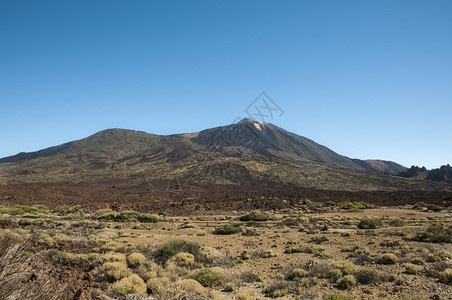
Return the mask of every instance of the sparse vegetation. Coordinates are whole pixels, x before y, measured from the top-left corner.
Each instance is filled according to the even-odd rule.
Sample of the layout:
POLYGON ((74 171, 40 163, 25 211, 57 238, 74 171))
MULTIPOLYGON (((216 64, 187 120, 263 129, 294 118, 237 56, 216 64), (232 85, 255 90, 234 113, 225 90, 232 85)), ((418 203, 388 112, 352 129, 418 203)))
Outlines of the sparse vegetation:
POLYGON ((363 202, 356 202, 344 201, 346 202, 341 202, 337 204, 338 207, 342 209, 349 210, 369 209, 375 207, 374 205, 363 202))
POLYGON ((141 213, 134 211, 129 211, 125 210, 127 211, 115 212, 117 211, 112 211, 106 212, 98 216, 97 219, 103 221, 113 221, 117 222, 128 221, 134 221, 132 220, 143 222, 150 222, 154 223, 158 221, 158 217, 154 215, 146 213, 141 213))
POLYGON ((348 297, 346 296, 341 294, 335 293, 331 293, 326 295, 322 298, 325 300, 351 300, 354 298, 348 297))
POLYGON ((278 297, 282 297, 288 294, 290 286, 289 285, 286 281, 276 281, 269 284, 265 289, 265 294, 270 297, 276 298, 278 297))
POLYGON ((419 266, 411 263, 406 263, 405 266, 405 272, 408 274, 415 274, 419 273, 422 269, 423 268, 419 266))
POLYGON ((395 227, 402 227, 406 225, 406 223, 403 219, 397 218, 393 218, 395 219, 392 219, 389 223, 390 226, 395 227))
MULTIPOLYGON (((26 265, 39 263, 41 267, 74 272, 74 278, 92 278, 97 286, 111 297, 125 298, 135 294, 149 294, 158 299, 174 299, 182 297, 193 297, 217 299, 232 297, 239 299, 252 299, 265 297, 322 297, 326 299, 350 299, 344 295, 373 294, 382 297, 398 297, 402 291, 409 291, 409 287, 403 284, 403 276, 413 278, 425 284, 429 292, 441 285, 450 285, 450 254, 447 243, 426 244, 434 241, 444 241, 449 228, 440 222, 441 217, 419 219, 422 225, 431 221, 439 224, 422 227, 418 224, 406 228, 404 235, 397 234, 394 228, 379 230, 357 230, 354 224, 370 218, 334 216, 315 218, 306 213, 276 212, 274 222, 235 225, 230 223, 234 231, 241 227, 256 231, 252 234, 234 235, 213 236, 210 227, 222 228, 225 222, 232 222, 237 215, 204 215, 193 218, 166 216, 165 222, 143 224, 137 219, 108 223, 88 219, 90 215, 101 215, 112 211, 91 212, 78 207, 47 210, 46 217, 28 218, 2 216, 4 226, 12 229, 0 229, 0 234, 15 239, 14 245, 26 239, 28 249, 24 257, 26 265), (71 214, 78 217, 63 224, 59 218, 71 214), (377 287, 383 283, 390 288, 383 292, 377 287), (294 227, 290 225, 295 219, 301 222, 294 227), (166 239, 178 235, 178 240, 166 239), (27 252, 31 249, 37 249, 36 253, 27 252), (190 238, 195 238, 200 244, 193 242, 190 238), (347 290, 337 294, 335 290, 347 290), (337 253, 343 259, 339 262, 337 253), (302 226, 304 231, 297 231, 302 226)), ((404 218, 383 217, 376 219, 394 225, 396 219, 403 220, 412 216, 406 214, 404 218)), ((22 263, 21 268, 28 270, 17 278, 27 279, 32 270, 22 263)), ((88 281, 77 279, 85 284, 83 288, 88 291, 88 281)), ((431 212, 423 211, 424 216, 430 217, 431 212)), ((0 297, 2 293, 1 277, 0 273, 0 297)), ((74 295, 76 290, 67 293, 74 295)))
POLYGON ((377 283, 381 281, 382 277, 376 270, 364 268, 359 270, 358 270, 355 275, 356 278, 359 283, 364 284, 373 284, 377 283))
POLYGON ((452 224, 448 227, 444 225, 440 224, 436 225, 431 225, 426 228, 427 229, 416 234, 413 238, 413 240, 417 241, 433 243, 452 243, 452 224))

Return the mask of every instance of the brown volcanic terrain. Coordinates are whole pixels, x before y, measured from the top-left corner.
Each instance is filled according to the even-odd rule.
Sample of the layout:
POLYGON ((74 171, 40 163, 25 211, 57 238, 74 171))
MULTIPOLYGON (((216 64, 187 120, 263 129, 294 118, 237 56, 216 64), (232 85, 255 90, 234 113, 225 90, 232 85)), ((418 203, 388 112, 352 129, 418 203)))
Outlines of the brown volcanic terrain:
POLYGON ((452 192, 420 191, 390 192, 378 191, 373 192, 365 191, 354 192, 346 191, 324 191, 295 188, 291 189, 269 189, 262 188, 256 189, 226 185, 218 185, 198 186, 192 185, 178 186, 176 182, 150 182, 146 184, 131 186, 125 182, 117 182, 105 183, 91 183, 81 184, 67 183, 63 184, 47 183, 15 184, 0 186, 0 205, 10 206, 16 204, 28 205, 39 204, 44 204, 51 208, 62 206, 82 205, 84 207, 94 209, 109 208, 117 211, 124 210, 134 210, 146 212, 165 213, 180 215, 203 213, 211 211, 239 211, 280 209, 301 207, 310 202, 326 203, 328 201, 338 202, 349 201, 357 202, 362 201, 380 206, 389 206, 409 204, 414 204, 421 202, 447 207, 452 205, 452 192))

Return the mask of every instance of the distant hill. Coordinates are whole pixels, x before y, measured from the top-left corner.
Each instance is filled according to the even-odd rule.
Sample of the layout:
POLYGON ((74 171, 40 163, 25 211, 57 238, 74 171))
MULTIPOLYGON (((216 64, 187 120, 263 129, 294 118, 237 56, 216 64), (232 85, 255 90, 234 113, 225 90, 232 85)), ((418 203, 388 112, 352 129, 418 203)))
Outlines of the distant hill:
POLYGON ((377 160, 365 160, 366 163, 376 171, 381 172, 385 172, 393 174, 396 174, 404 171, 408 169, 407 168, 401 165, 391 161, 377 160))
POLYGON ((386 191, 409 190, 450 190, 450 185, 439 182, 428 182, 387 175, 407 168, 393 162, 377 160, 361 160, 347 158, 307 138, 289 132, 270 123, 256 122, 250 119, 245 119, 238 123, 209 129, 194 133, 160 136, 132 130, 116 129, 105 130, 80 140, 30 153, 20 153, 14 156, 0 159, 0 183, 49 182, 105 182, 121 180, 133 183, 148 182, 155 180, 177 186, 188 185, 239 185, 243 187, 289 188, 293 187, 329 190, 370 191, 382 190, 386 191))

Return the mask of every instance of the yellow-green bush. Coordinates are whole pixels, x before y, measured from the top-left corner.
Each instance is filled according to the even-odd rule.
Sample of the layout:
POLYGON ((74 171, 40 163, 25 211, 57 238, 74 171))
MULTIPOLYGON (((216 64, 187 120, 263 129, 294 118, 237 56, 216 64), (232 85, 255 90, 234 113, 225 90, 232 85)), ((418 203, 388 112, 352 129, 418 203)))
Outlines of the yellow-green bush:
POLYGON ((47 207, 43 205, 34 205, 30 206, 22 205, 14 205, 13 207, 9 208, 1 208, 0 210, 0 214, 19 215, 30 214, 35 215, 46 214, 50 213, 47 207))
POLYGON ((427 227, 425 231, 418 232, 413 238, 413 240, 418 241, 424 242, 439 243, 452 243, 452 226, 446 226, 441 224, 437 224, 435 225, 431 225, 427 227))
POLYGON ((359 283, 364 284, 374 284, 381 281, 382 277, 377 271, 372 269, 363 268, 356 272, 355 276, 359 283))
POLYGON ((155 278, 159 275, 156 274, 158 273, 153 271, 150 271, 146 272, 140 273, 140 275, 146 283, 149 279, 153 278, 155 278))
POLYGON ((111 242, 107 243, 101 246, 100 250, 103 252, 115 251, 120 245, 121 247, 121 244, 114 242, 111 242))
POLYGON ((303 269, 299 268, 296 268, 292 270, 287 277, 287 279, 291 280, 295 280, 303 278, 308 276, 309 274, 308 272, 303 269))
POLYGON ((284 281, 276 281, 271 283, 265 288, 264 292, 267 296, 276 298, 277 297, 282 297, 288 294, 290 286, 288 282, 284 281))
POLYGON ((383 254, 379 260, 379 263, 382 264, 397 264, 398 260, 396 256, 395 255, 390 253, 385 253, 387 254, 383 254))
POLYGON ((363 218, 357 226, 361 229, 375 229, 379 228, 383 226, 383 222, 379 219, 377 218, 363 218))
POLYGON ((405 263, 405 272, 408 274, 415 274, 419 273, 422 269, 423 268, 419 266, 411 263, 407 263, 406 265, 405 263))
POLYGON ((214 230, 214 234, 219 235, 229 235, 241 232, 242 229, 237 225, 236 225, 229 224, 225 225, 218 227, 214 230))
POLYGON ((137 266, 146 262, 146 259, 144 255, 136 252, 137 253, 133 253, 128 256, 127 257, 127 262, 129 266, 133 267, 137 266))
POLYGON ((346 275, 338 280, 337 283, 338 288, 343 289, 349 289, 353 288, 356 284, 356 280, 354 276, 352 275, 346 275))
POLYGON ((207 290, 197 281, 192 279, 183 279, 180 283, 180 288, 185 291, 199 295, 205 295, 207 294, 207 290))
POLYGON ((236 287, 234 283, 230 282, 225 284, 223 290, 224 292, 228 292, 229 293, 234 292, 236 291, 236 287))
POLYGON ((35 239, 34 240, 34 244, 37 245, 48 247, 51 247, 55 246, 56 243, 55 242, 49 235, 45 234, 42 234, 35 239))
POLYGON ((112 292, 118 295, 137 294, 142 294, 146 293, 147 289, 147 286, 143 279, 138 276, 139 275, 133 274, 129 276, 124 278, 123 278, 118 281, 114 283, 111 289, 112 292))
POLYGON ((254 291, 247 289, 238 294, 236 297, 237 300, 250 300, 255 299, 255 295, 254 291))
POLYGON ((180 252, 191 253, 195 259, 199 259, 204 256, 200 247, 197 243, 193 242, 189 242, 182 240, 170 240, 159 248, 154 252, 154 258, 158 263, 163 264, 175 255, 180 252))
POLYGON ((126 277, 132 274, 131 270, 127 267, 125 263, 119 262, 107 262, 102 265, 94 270, 93 274, 98 280, 102 281, 106 281, 113 282, 125 277, 126 277))
POLYGON ((277 252, 276 254, 273 250, 267 250, 263 252, 262 255, 263 258, 268 258, 275 257, 277 256, 277 252))
POLYGON ((100 256, 99 259, 102 263, 109 262, 125 262, 126 260, 126 259, 125 255, 121 253, 109 252, 100 256))
POLYGON ((340 261, 335 263, 335 268, 336 268, 340 269, 343 274, 346 275, 351 275, 356 273, 356 267, 353 263, 346 261, 340 261))
POLYGON ((194 255, 190 254, 192 253, 180 252, 171 258, 170 262, 173 262, 176 266, 181 267, 190 267, 194 265, 195 260, 194 255))
POLYGON ((341 270, 337 268, 336 268, 329 270, 329 271, 327 275, 328 278, 334 281, 336 281, 343 276, 343 274, 341 270))
POLYGON ((224 280, 223 275, 219 272, 215 270, 211 269, 203 269, 195 273, 189 275, 188 278, 193 279, 197 281, 202 285, 205 287, 213 287, 218 286, 222 284, 224 280))
POLYGON ((389 223, 390 226, 395 227, 402 227, 406 225, 406 223, 403 219, 397 218, 393 218, 395 219, 392 219, 389 223))
POLYGON ((439 273, 439 281, 442 283, 448 284, 452 284, 452 269, 447 269, 442 272, 439 273))
POLYGON ((352 300, 353 298, 340 294, 336 293, 332 293, 325 295, 323 298, 323 300, 352 300))
POLYGON ((273 217, 270 213, 260 212, 252 212, 241 216, 239 219, 241 221, 266 221, 272 218, 273 217))
POLYGON ((169 278, 165 277, 160 277, 158 278, 152 278, 147 281, 147 287, 149 291, 151 291, 152 294, 160 299, 167 299, 175 296, 177 292, 178 291, 174 291, 174 288, 172 283, 169 278))
POLYGON ((98 220, 105 221, 112 221, 119 222, 124 221, 137 220, 141 222, 150 222, 154 223, 158 222, 158 217, 154 215, 146 213, 141 213, 134 211, 130 211, 126 210, 121 212, 111 211, 105 212, 101 214, 97 217, 98 220))

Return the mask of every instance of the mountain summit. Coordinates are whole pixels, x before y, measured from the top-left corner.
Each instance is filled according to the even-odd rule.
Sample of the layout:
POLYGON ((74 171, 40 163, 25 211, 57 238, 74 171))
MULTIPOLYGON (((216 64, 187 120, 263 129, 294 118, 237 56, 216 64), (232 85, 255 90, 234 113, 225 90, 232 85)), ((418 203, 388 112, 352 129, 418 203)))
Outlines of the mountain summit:
POLYGON ((316 162, 331 164, 336 166, 361 170, 371 170, 370 165, 367 169, 347 158, 338 154, 331 150, 307 138, 288 132, 281 128, 270 123, 259 122, 246 118, 235 124, 205 130, 200 132, 196 137, 192 138, 193 141, 204 146, 216 148, 235 147, 238 149, 246 149, 256 153, 271 157, 278 157, 282 158, 291 155, 300 158, 316 162))
MULTIPOLYGON (((194 133, 162 136, 132 130, 116 129, 105 130, 83 139, 31 153, 22 153, 6 158, 0 159, 0 182, 59 182, 63 181, 78 182, 104 182, 112 180, 123 180, 137 182, 157 180, 164 181, 191 182, 195 184, 221 184, 246 186, 289 187, 303 187, 334 190, 376 190, 425 189, 425 184, 402 178, 398 178, 384 174, 394 170, 398 172, 407 168, 392 162, 373 160, 366 161, 345 157, 310 139, 287 131, 271 123, 257 122, 248 118, 237 123, 208 129, 194 133)), ((442 185, 428 188, 442 189, 442 185)))

